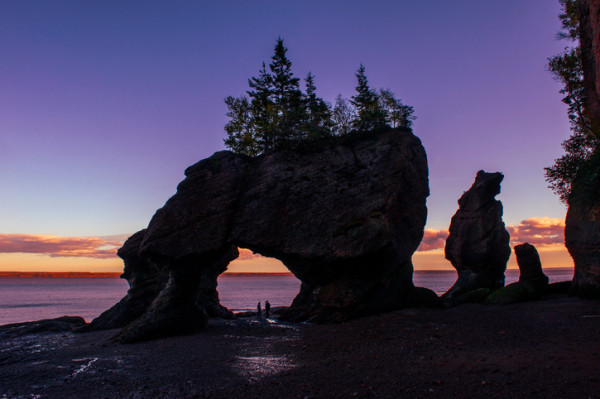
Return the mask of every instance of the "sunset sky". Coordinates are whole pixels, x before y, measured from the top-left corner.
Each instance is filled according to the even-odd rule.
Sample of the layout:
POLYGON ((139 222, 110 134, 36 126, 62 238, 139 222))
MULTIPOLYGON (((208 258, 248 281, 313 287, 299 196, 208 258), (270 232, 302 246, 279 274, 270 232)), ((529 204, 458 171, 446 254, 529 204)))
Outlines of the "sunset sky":
MULTIPOLYGON (((557 0, 360 1, 231 1, 217 2, 101 1, 55 1, 0 1, 0 199, 0 271, 120 271, 123 263, 113 254, 127 236, 146 226, 157 208, 173 195, 186 167, 224 148, 225 96, 245 93, 248 78, 256 75, 263 61, 269 62, 277 36, 284 38, 296 77, 305 77, 310 70, 316 77, 317 94, 332 103, 339 92, 347 98, 354 94, 356 68, 363 62, 372 88, 388 88, 416 110, 415 134, 421 138, 428 154, 431 193, 425 240, 413 259, 417 268, 452 268, 442 255, 446 231, 461 194, 469 188, 478 170, 501 171, 505 175, 500 196, 513 244, 527 241, 539 247, 545 267, 573 265, 562 244, 566 208, 547 187, 542 170, 563 152, 559 144, 569 135, 568 122, 557 84, 546 69, 546 60, 569 43, 555 40, 559 25, 557 0)), ((278 266, 245 252, 231 270, 276 271, 278 266)))

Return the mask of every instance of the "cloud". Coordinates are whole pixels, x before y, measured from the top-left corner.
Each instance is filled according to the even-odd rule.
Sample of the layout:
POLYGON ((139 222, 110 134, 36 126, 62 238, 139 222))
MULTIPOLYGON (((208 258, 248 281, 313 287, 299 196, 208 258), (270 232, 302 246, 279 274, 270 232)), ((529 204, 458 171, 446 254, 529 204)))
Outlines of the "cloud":
MULTIPOLYGON (((564 245, 564 219, 543 217, 533 217, 522 221, 517 225, 510 225, 505 227, 510 232, 512 246, 527 242, 538 247, 558 247, 564 245)), ((424 236, 422 241, 417 251, 422 252, 438 249, 443 249, 445 245, 445 241, 448 235, 448 230, 444 229, 439 230, 435 229, 425 229, 424 236)))
POLYGON ((448 235, 448 230, 444 229, 440 230, 434 229, 425 229, 423 239, 420 245, 417 250, 421 252, 444 248, 445 242, 448 235))
POLYGON ((237 260, 249 260, 263 258, 260 254, 256 253, 254 253, 250 250, 245 248, 238 248, 239 252, 239 256, 238 256, 237 260))
POLYGON ((64 237, 49 235, 5 234, 0 234, 0 253, 29 253, 42 254, 54 257, 83 257, 105 259, 116 257, 116 251, 124 242, 126 235, 99 237, 64 237))
POLYGON ((565 224, 564 219, 543 217, 535 217, 524 220, 517 225, 506 226, 511 236, 511 241, 513 245, 519 244, 527 242, 533 245, 541 247, 564 245, 564 232, 565 224))
MULTIPOLYGON (((119 235, 92 237, 63 237, 50 235, 0 234, 0 253, 29 253, 42 254, 54 257, 82 257, 102 259, 115 258, 117 249, 122 246, 128 235, 119 235)), ((541 217, 534 217, 522 221, 517 225, 510 225, 506 227, 511 236, 511 242, 513 246, 522 243, 527 242, 538 247, 556 247, 564 245, 564 219, 541 217)), ((444 248, 448 233, 448 229, 425 229, 423 239, 417 251, 424 252, 444 248)), ((249 260, 261 258, 262 256, 244 248, 240 248, 239 260, 249 260)))

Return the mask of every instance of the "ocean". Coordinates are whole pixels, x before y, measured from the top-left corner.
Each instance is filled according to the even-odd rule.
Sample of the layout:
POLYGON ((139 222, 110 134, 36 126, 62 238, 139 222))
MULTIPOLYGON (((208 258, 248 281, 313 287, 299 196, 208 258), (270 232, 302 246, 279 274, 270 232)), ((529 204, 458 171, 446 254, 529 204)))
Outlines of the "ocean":
MULTIPOLYGON (((94 277, 86 278, 38 277, 1 277, 0 282, 0 325, 12 323, 59 317, 65 315, 79 315, 89 322, 119 301, 126 293, 128 285, 125 280, 118 278, 94 277)), ((258 302, 269 301, 272 307, 289 306, 299 290, 300 281, 291 275, 221 275, 218 281, 218 290, 222 304, 234 311, 255 310, 258 302)), ((456 271, 415 271, 413 278, 415 285, 429 288, 441 295, 456 281, 456 271)), ((552 282, 571 280, 573 273, 572 267, 544 270, 552 282)), ((507 270, 506 279, 507 284, 518 280, 519 270, 507 270)))

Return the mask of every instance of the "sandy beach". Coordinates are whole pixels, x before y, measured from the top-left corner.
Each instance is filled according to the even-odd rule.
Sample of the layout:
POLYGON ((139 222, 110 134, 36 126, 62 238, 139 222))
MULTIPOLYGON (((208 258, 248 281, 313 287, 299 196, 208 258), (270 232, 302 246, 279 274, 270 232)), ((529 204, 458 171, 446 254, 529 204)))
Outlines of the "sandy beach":
POLYGON ((600 302, 556 295, 537 301, 505 306, 464 305, 449 309, 409 309, 334 325, 292 325, 254 321, 250 319, 234 321, 212 320, 207 330, 198 334, 126 345, 114 343, 109 339, 117 330, 81 334, 61 333, 3 337, 0 344, 0 398, 374 398, 599 398, 600 388, 600 302))

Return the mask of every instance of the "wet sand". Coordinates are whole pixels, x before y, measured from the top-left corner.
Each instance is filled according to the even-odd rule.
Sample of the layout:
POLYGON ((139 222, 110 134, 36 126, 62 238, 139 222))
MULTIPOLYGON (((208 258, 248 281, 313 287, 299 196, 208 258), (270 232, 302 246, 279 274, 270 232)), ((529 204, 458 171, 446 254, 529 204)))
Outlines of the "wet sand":
POLYGON ((553 296, 539 301, 503 306, 465 305, 450 309, 410 309, 333 325, 291 325, 243 320, 232 322, 213 319, 206 331, 190 336, 170 338, 128 345, 114 343, 109 340, 116 330, 81 334, 59 333, 0 339, 0 398, 355 398, 600 398, 600 302, 560 296, 553 296))

